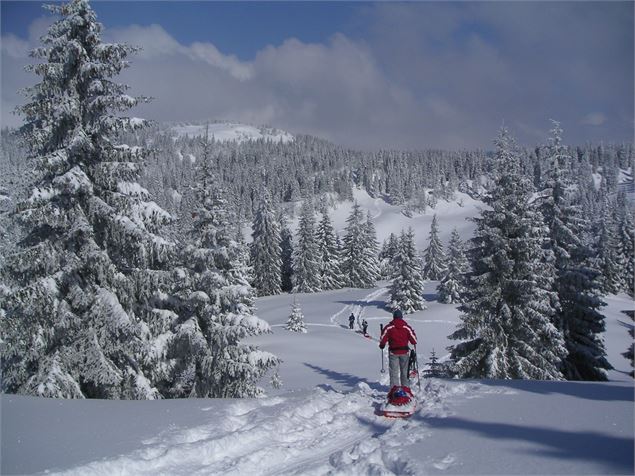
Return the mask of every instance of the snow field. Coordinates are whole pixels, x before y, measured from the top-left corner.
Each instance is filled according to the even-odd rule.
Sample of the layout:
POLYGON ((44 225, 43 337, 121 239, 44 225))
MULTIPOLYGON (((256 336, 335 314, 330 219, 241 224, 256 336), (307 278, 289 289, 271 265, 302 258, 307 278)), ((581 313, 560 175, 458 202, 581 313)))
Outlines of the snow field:
MULTIPOLYGON (((92 401, 58 401, 8 395, 2 395, 2 434, 13 436, 2 440, 2 474, 30 474, 48 470, 54 474, 134 475, 139 474, 319 475, 470 474, 633 474, 633 382, 625 374, 629 364, 621 355, 630 339, 620 321, 626 317, 620 310, 634 307, 631 299, 621 295, 607 299, 607 347, 616 382, 472 381, 421 379, 421 391, 413 384, 419 408, 409 420, 388 420, 376 414, 388 390, 388 373, 380 374, 381 356, 376 342, 346 328, 351 309, 365 317, 375 339, 379 333, 379 323, 389 321, 390 315, 384 307, 387 282, 377 288, 340 290, 296 296, 306 318, 308 334, 293 333, 284 329, 293 295, 266 296, 257 300, 258 314, 272 325, 272 333, 252 339, 264 350, 273 351, 284 360, 280 370, 283 388, 268 389, 269 397, 249 400, 178 400, 147 402, 92 401)), ((441 357, 459 315, 455 306, 436 303, 434 281, 426 286, 428 309, 405 317, 418 333, 421 370, 433 346, 441 357)))

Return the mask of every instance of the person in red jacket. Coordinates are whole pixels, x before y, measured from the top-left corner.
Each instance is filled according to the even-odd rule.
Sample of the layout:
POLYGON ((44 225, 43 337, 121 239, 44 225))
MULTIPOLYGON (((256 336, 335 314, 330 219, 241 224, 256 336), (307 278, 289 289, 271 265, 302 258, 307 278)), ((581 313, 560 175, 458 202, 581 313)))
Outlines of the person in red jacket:
POLYGON ((393 313, 393 319, 389 324, 384 327, 381 335, 379 347, 383 350, 387 342, 389 347, 389 362, 390 384, 392 388, 401 386, 409 389, 408 363, 409 359, 409 343, 416 345, 417 340, 415 331, 404 321, 402 311, 397 309, 393 313))

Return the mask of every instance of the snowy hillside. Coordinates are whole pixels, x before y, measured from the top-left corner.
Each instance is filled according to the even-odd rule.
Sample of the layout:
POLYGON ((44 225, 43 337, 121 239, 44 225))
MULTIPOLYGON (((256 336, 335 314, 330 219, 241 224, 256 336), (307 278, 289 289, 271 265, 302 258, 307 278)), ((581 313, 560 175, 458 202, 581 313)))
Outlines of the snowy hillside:
MULTIPOLYGON (((415 385, 419 409, 408 421, 387 420, 376 413, 388 389, 387 373, 381 373, 382 357, 377 345, 379 326, 391 318, 385 306, 388 296, 387 281, 371 289, 343 289, 312 294, 295 294, 308 330, 306 334, 289 332, 285 328, 295 296, 285 294, 257 299, 258 316, 270 323, 273 333, 248 340, 283 359, 280 371, 283 387, 276 389, 267 381, 260 382, 269 396, 254 400, 181 400, 138 402, 110 401, 60 401, 8 395, 2 395, 2 474, 47 472, 67 474, 361 474, 629 474, 633 472, 633 385, 627 360, 621 355, 629 345, 628 319, 622 311, 634 308, 633 300, 624 295, 609 296, 603 312, 608 323, 605 338, 608 359, 615 369, 609 372, 610 383, 421 379, 421 390, 415 385), (346 328, 350 312, 368 321, 371 340, 346 328)), ((455 226, 465 240, 472 234, 473 224, 465 218, 475 216, 482 203, 458 192, 454 202, 439 201, 437 208, 406 216, 401 206, 393 206, 356 188, 354 198, 374 219, 379 241, 410 226, 415 230, 418 250, 425 249, 433 215, 438 215, 441 240, 446 244, 455 226)), ((423 371, 433 348, 442 361, 447 359, 448 337, 460 319, 456 306, 438 303, 435 281, 425 286, 426 309, 406 317, 419 336, 419 362, 423 371)), ((351 201, 339 204, 331 212, 335 228, 341 232, 352 207, 351 201)))
MULTIPOLYGON (((380 244, 392 233, 399 235, 402 229, 413 228, 415 235, 417 248, 421 251, 427 247, 429 232, 433 217, 436 213, 439 224, 439 235, 444 245, 448 243, 452 231, 455 227, 463 239, 469 239, 475 228, 474 224, 466 219, 478 215, 478 210, 485 205, 464 193, 456 192, 455 200, 448 202, 440 199, 435 209, 428 207, 425 212, 412 212, 410 216, 404 215, 404 205, 392 205, 380 198, 373 198, 364 189, 354 188, 353 193, 353 198, 361 207, 365 216, 368 211, 376 227, 377 237, 380 244)), ((353 201, 345 201, 336 204, 334 209, 329 209, 329 213, 336 231, 342 235, 346 225, 346 220, 350 215, 353 205, 353 201)), ((295 233, 299 219, 298 214, 300 208, 300 203, 295 203, 296 217, 288 223, 291 228, 295 233)), ((245 227, 244 234, 248 241, 251 239, 251 227, 245 227)))
MULTIPOLYGON (((2 395, 2 474, 50 471, 66 474, 259 474, 633 474, 633 381, 626 374, 628 363, 620 354, 630 343, 622 309, 633 309, 633 301, 622 295, 608 298, 606 342, 609 360, 617 370, 610 373, 611 382, 467 381, 422 378, 417 395, 420 410, 408 421, 386 420, 375 413, 387 390, 387 374, 381 374, 381 355, 376 342, 380 323, 387 323, 390 315, 384 308, 386 285, 371 289, 349 289, 297 296, 309 331, 305 335, 283 329, 291 310, 292 296, 286 295, 259 298, 259 315, 270 323, 274 333, 254 339, 263 349, 273 351, 285 361, 281 367, 282 389, 268 389, 269 397, 253 400, 184 400, 137 402, 105 401, 61 401, 2 395), (372 340, 346 328, 345 322, 351 311, 369 320, 372 340)), ((435 302, 435 282, 426 286, 427 309, 406 317, 419 334, 419 357, 422 369, 433 347, 441 357, 459 315, 455 307, 435 302)))
POLYGON ((181 124, 172 126, 171 129, 174 133, 176 137, 201 137, 205 135, 206 127, 209 127, 208 131, 209 137, 221 142, 232 141, 241 142, 262 139, 274 142, 282 142, 284 143, 293 141, 293 135, 287 132, 273 128, 261 127, 256 127, 239 123, 223 122, 217 122, 208 124, 181 124))

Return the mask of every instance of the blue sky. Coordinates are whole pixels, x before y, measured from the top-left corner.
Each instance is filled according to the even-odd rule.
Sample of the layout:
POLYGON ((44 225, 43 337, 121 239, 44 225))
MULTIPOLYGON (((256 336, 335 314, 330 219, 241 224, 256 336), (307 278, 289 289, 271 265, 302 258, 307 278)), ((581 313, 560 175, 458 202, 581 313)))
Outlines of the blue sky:
MULTIPOLYGON (((132 86, 132 92, 156 98, 133 113, 150 119, 175 121, 223 119, 275 126, 296 132, 316 134, 342 144, 365 148, 464 147, 488 147, 503 121, 524 144, 531 145, 544 141, 552 119, 561 120, 568 143, 633 140, 633 2, 440 2, 381 3, 349 2, 128 2, 99 1, 91 3, 104 27, 103 38, 107 41, 126 41, 144 48, 119 79, 132 86)), ((36 45, 51 18, 38 2, 2 2, 2 124, 18 126, 20 118, 8 112, 23 101, 15 90, 34 83, 36 78, 22 71, 28 50, 36 45)))

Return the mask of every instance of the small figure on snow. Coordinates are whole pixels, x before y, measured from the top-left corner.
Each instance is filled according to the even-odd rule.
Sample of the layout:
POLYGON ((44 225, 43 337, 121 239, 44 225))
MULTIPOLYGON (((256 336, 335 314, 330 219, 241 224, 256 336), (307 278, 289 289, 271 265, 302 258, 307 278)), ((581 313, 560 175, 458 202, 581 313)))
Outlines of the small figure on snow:
POLYGON ((402 311, 398 309, 393 312, 393 319, 389 324, 384 327, 381 335, 379 347, 383 350, 387 342, 389 346, 389 363, 390 383, 391 387, 398 386, 409 387, 408 365, 409 359, 409 343, 416 345, 417 340, 415 331, 404 321, 402 311))
POLYGON ((353 313, 351 313, 351 315, 349 317, 349 327, 352 331, 354 327, 355 317, 353 313))
POLYGON ((368 322, 364 319, 363 321, 362 319, 362 331, 363 335, 367 335, 368 322))

